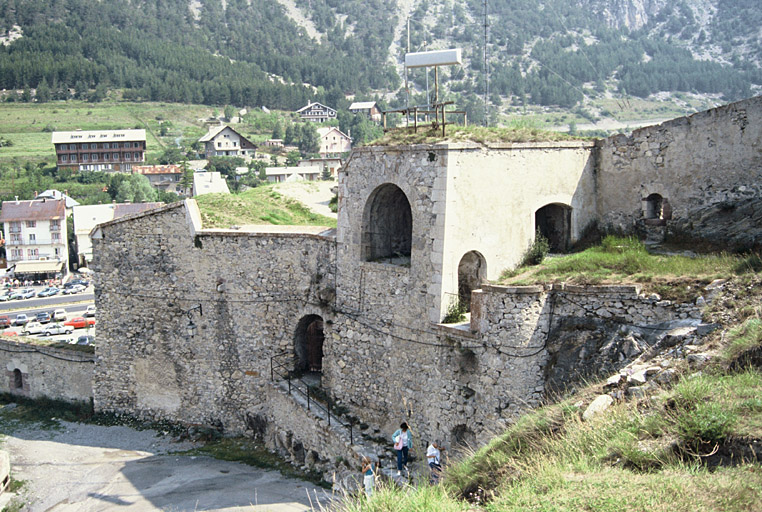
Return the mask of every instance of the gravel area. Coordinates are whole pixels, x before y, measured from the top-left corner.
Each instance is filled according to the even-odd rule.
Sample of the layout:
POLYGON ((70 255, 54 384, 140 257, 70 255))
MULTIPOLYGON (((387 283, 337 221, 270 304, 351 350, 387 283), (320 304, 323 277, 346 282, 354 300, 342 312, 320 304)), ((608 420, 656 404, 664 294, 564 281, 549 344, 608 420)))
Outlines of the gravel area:
POLYGON ((307 181, 280 183, 274 186, 274 190, 284 195, 300 201, 313 211, 319 214, 336 219, 338 215, 331 211, 328 204, 333 195, 331 189, 337 186, 337 181, 331 180, 329 181, 307 181))
POLYGON ((21 492, 27 506, 22 510, 35 511, 100 511, 117 509, 127 511, 253 511, 290 512, 320 510, 318 502, 327 503, 329 497, 326 492, 310 483, 284 477, 279 472, 263 470, 238 463, 222 461, 207 457, 180 455, 175 453, 192 448, 193 444, 172 442, 171 436, 151 430, 140 431, 120 426, 108 427, 85 424, 61 422, 61 429, 47 430, 25 424, 21 426, 0 422, 3 431, 2 448, 10 453, 13 478, 25 482, 21 492))

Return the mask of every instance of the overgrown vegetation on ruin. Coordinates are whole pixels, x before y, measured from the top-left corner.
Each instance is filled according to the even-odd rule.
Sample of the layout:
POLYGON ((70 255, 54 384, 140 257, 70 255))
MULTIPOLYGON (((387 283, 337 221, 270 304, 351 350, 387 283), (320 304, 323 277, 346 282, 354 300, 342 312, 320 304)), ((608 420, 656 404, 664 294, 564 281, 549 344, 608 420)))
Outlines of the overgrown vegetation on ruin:
POLYGON ((520 120, 513 120, 508 127, 495 127, 451 125, 447 126, 446 135, 442 137, 441 128, 433 129, 429 126, 421 125, 415 133, 412 127, 402 127, 390 130, 382 137, 368 144, 370 145, 397 145, 430 144, 449 142, 464 142, 487 143, 553 142, 558 141, 580 140, 580 137, 572 137, 565 133, 548 131, 538 127, 536 123, 520 120))
POLYGON ((203 228, 229 228, 233 226, 258 225, 266 224, 281 225, 303 225, 336 227, 336 220, 314 213, 301 203, 297 201, 286 197, 273 190, 273 186, 260 186, 235 195, 225 194, 205 194, 195 198, 201 212, 203 228))
POLYGON ((470 511, 562 511, 595 510, 600 512, 639 511, 689 512, 694 510, 731 511, 762 510, 762 474, 758 447, 762 441, 762 312, 759 270, 750 270, 741 277, 732 277, 741 258, 725 257, 710 261, 725 261, 728 281, 722 294, 715 298, 705 312, 706 321, 722 323, 728 327, 709 334, 701 350, 713 351, 714 359, 699 373, 682 360, 674 360, 675 380, 651 391, 648 397, 616 401, 605 413, 583 421, 582 414, 592 399, 604 392, 604 382, 590 384, 580 391, 520 417, 515 424, 486 445, 459 458, 447 468, 441 485, 402 490, 393 485, 381 485, 372 499, 358 498, 344 502, 340 512, 368 512, 418 510, 470 511))
POLYGON ((562 282, 585 285, 641 283, 645 293, 657 293, 664 298, 680 301, 694 301, 702 292, 701 288, 716 279, 750 274, 762 269, 762 259, 757 254, 743 255, 721 254, 697 255, 672 255, 650 254, 642 242, 634 238, 607 236, 599 245, 580 252, 559 257, 546 258, 539 266, 521 266, 516 269, 505 271, 499 281, 502 285, 526 285, 562 282))

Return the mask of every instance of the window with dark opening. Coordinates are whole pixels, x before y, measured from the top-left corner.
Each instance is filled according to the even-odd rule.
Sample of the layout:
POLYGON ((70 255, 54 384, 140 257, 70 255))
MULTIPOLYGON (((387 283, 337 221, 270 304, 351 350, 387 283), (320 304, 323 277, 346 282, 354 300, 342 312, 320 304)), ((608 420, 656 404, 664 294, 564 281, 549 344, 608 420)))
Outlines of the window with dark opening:
POLYGON ((549 204, 536 211, 535 216, 535 226, 548 241, 551 252, 565 252, 569 249, 571 228, 571 207, 560 204, 549 204))
POLYGON ((14 381, 14 388, 17 389, 22 389, 23 387, 23 377, 22 372, 18 369, 14 369, 13 373, 14 381))
POLYGON ((365 261, 377 261, 407 266, 410 262, 412 241, 412 214, 410 204, 404 192, 394 184, 383 184, 372 192, 366 204, 363 219, 362 246, 362 256, 365 261))
POLYGON ((483 256, 476 251, 470 251, 461 258, 458 268, 458 295, 460 303, 469 313, 471 310, 471 291, 481 288, 481 284, 486 278, 486 262, 483 256))

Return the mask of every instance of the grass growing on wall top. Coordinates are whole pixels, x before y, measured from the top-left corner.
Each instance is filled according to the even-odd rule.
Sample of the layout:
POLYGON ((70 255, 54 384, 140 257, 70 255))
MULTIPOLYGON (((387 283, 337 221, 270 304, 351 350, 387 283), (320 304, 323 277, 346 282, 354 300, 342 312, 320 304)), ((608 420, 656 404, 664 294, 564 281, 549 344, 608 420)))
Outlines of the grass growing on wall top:
POLYGON ((234 226, 270 224, 277 225, 291 225, 336 227, 337 220, 314 213, 301 203, 297 201, 286 197, 273 190, 273 186, 267 185, 250 189, 237 195, 227 194, 205 194, 195 198, 201 211, 202 223, 204 228, 228 228, 234 226))
POLYGON ((648 253, 643 243, 636 239, 608 236, 599 245, 577 253, 547 258, 539 265, 531 267, 522 267, 504 272, 499 281, 502 285, 524 285, 563 282, 585 285, 640 283, 645 291, 658 293, 675 300, 694 300, 700 288, 715 279, 756 272, 752 263, 748 263, 756 257, 725 254, 698 255, 693 257, 678 255, 657 255, 648 253))
POLYGON ((445 138, 441 133, 441 129, 433 130, 428 127, 419 125, 418 133, 414 133, 412 127, 408 128, 403 127, 390 130, 383 137, 372 142, 368 145, 400 145, 449 142, 465 142, 488 143, 511 142, 545 142, 579 140, 579 137, 572 137, 565 133, 549 131, 541 128, 535 123, 522 121, 514 121, 507 127, 486 127, 473 125, 469 126, 452 125, 447 127, 445 138))

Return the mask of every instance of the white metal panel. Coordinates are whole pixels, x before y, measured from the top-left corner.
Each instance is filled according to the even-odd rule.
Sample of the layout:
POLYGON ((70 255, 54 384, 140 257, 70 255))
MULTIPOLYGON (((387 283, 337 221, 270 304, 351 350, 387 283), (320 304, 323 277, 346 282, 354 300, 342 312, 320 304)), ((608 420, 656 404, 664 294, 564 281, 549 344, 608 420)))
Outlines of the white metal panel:
POLYGON ((458 65, 462 64, 461 48, 455 49, 441 50, 411 53, 405 54, 405 67, 412 68, 445 65, 458 65))

